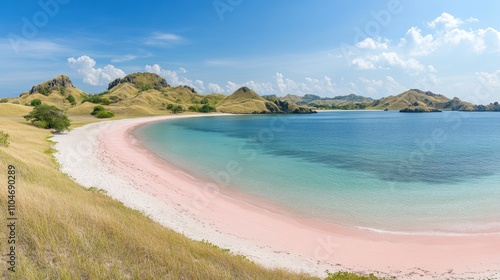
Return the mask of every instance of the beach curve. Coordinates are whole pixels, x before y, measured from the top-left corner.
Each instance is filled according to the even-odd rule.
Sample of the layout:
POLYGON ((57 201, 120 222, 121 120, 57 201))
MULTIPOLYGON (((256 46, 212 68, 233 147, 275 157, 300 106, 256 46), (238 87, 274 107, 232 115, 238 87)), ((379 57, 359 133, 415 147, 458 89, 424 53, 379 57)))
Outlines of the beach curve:
MULTIPOLYGON (((94 187, 105 190, 111 197, 123 202, 126 206, 138 210, 164 226, 196 240, 206 240, 221 247, 230 249, 233 253, 245 255, 251 260, 269 267, 281 267, 325 277, 325 270, 336 271, 340 270, 368 272, 379 272, 381 276, 390 275, 407 279, 421 279, 437 277, 456 278, 500 277, 500 235, 462 236, 443 236, 395 235, 374 232, 314 221, 310 221, 287 215, 278 214, 219 192, 215 184, 202 181, 159 159, 141 146, 139 142, 131 135, 131 131, 140 125, 156 121, 187 117, 199 117, 208 115, 182 115, 119 120, 95 123, 78 128, 68 133, 54 136, 57 152, 56 157, 61 166, 61 171, 67 174, 84 187, 94 187)), ((207 116, 221 116, 220 113, 207 116)))

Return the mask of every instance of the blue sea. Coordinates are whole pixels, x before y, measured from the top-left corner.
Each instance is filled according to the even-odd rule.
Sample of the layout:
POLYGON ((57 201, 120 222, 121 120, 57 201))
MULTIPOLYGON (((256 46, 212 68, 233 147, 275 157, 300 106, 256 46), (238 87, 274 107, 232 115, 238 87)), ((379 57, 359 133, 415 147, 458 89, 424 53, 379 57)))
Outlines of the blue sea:
POLYGON ((396 233, 445 234, 455 235, 500 232, 500 112, 448 112, 415 114, 392 111, 328 111, 310 115, 243 115, 179 119, 149 124, 138 128, 134 133, 146 147, 168 162, 194 175, 218 184, 221 189, 233 189, 269 200, 299 216, 317 218, 334 223, 371 230, 396 233))

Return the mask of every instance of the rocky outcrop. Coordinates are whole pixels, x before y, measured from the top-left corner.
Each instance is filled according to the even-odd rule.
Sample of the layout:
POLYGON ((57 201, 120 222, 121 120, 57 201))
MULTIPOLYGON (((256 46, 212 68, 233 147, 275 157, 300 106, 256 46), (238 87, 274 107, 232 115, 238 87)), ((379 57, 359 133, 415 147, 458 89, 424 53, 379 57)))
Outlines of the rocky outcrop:
POLYGON ((41 93, 47 96, 51 91, 56 90, 60 90, 60 88, 74 88, 74 86, 70 79, 66 76, 64 75, 60 75, 53 79, 32 87, 28 94, 41 93))
POLYGON ((192 93, 197 93, 195 89, 186 85, 182 86, 187 89, 192 93))
POLYGON ((153 73, 144 72, 144 73, 137 72, 128 75, 123 78, 118 78, 108 84, 108 90, 110 90, 116 86, 123 83, 130 83, 140 88, 151 88, 160 89, 166 87, 170 87, 166 80, 157 74, 153 73))
POLYGON ((315 111, 310 108, 302 106, 298 106, 298 105, 294 103, 289 101, 285 101, 277 99, 274 102, 280 110, 281 111, 277 113, 294 114, 307 114, 316 113, 316 111, 315 111))

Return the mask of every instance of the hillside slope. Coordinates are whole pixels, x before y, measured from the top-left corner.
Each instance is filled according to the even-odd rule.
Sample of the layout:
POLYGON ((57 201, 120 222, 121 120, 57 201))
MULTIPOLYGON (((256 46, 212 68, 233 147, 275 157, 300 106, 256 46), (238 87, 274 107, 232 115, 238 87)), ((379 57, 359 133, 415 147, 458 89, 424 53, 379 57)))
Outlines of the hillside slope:
POLYGON ((30 91, 22 93, 18 98, 11 100, 11 102, 23 105, 29 105, 33 99, 40 99, 43 103, 56 106, 65 109, 72 107, 71 102, 67 99, 71 95, 77 104, 83 101, 88 95, 80 89, 76 88, 68 77, 64 75, 60 75, 51 80, 46 81, 40 84, 33 86, 30 91))
POLYGON ((437 110, 468 111, 500 111, 500 106, 497 102, 487 105, 475 105, 469 102, 463 101, 456 97, 452 99, 440 94, 436 94, 429 91, 424 91, 417 89, 412 89, 395 96, 390 96, 375 101, 370 105, 369 109, 378 109, 401 110, 412 111, 415 103, 418 103, 423 111, 427 111, 428 108, 430 111, 437 110))
POLYGON ((251 114, 290 114, 313 113, 312 109, 298 105, 290 101, 285 101, 270 97, 267 99, 259 95, 252 90, 246 87, 242 87, 229 96, 225 98, 216 105, 220 112, 230 113, 251 114))

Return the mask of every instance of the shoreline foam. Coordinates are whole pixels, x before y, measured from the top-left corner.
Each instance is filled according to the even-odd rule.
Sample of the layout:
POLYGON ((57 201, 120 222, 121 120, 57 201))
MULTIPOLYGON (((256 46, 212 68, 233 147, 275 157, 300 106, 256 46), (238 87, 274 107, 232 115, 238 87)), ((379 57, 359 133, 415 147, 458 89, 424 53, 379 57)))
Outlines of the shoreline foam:
POLYGON ((326 269, 332 271, 343 270, 373 272, 407 278, 438 277, 460 278, 464 277, 500 277, 500 251, 500 235, 461 236, 394 235, 306 220, 279 214, 227 196, 209 183, 179 173, 179 169, 154 156, 137 142, 132 139, 131 131, 141 124, 180 117, 178 116, 162 117, 132 119, 97 123, 78 128, 68 134, 54 137, 59 152, 56 156, 61 165, 61 169, 85 187, 97 187, 106 190, 110 196, 123 202, 127 206, 141 211, 159 223, 196 240, 206 240, 219 246, 230 249, 233 253, 245 255, 254 261, 269 267, 281 267, 323 276, 326 269))

